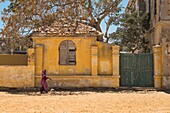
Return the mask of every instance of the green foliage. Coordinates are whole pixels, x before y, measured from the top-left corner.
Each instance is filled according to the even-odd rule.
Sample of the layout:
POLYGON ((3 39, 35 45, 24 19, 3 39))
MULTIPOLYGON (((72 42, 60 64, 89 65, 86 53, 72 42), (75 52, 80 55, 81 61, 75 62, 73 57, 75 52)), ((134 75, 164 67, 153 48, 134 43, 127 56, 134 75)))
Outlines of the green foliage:
POLYGON ((144 53, 149 52, 148 45, 149 41, 146 37, 145 39, 146 27, 146 25, 145 27, 147 20, 147 14, 144 14, 139 16, 139 14, 138 12, 134 12, 130 14, 128 13, 122 14, 121 18, 119 19, 120 21, 120 27, 118 27, 117 31, 110 34, 111 41, 115 44, 121 46, 121 50, 124 51, 135 53, 144 53))

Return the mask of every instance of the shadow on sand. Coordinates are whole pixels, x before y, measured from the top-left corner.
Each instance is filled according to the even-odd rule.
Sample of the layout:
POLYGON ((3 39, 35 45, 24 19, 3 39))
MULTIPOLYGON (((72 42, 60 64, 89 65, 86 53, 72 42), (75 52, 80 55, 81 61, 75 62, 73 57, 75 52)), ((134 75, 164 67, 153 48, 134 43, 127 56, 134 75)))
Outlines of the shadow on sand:
POLYGON ((10 94, 21 94, 33 96, 50 95, 59 95, 63 96, 72 95, 83 95, 91 93, 89 92, 100 93, 136 93, 143 94, 157 92, 163 92, 169 94, 170 94, 170 90, 160 89, 138 87, 130 87, 132 88, 127 87, 111 88, 90 88, 92 87, 86 88, 49 88, 49 92, 47 93, 43 93, 42 95, 39 91, 39 87, 33 88, 14 88, 0 87, 0 92, 6 92, 10 94))

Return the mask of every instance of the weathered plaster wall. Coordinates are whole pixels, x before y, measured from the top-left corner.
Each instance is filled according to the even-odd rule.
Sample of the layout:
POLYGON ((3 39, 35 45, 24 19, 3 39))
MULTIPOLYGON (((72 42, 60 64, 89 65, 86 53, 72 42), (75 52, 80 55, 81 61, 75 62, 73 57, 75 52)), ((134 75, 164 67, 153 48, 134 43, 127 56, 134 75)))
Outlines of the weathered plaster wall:
MULTIPOLYGON (((157 23, 157 24, 153 30, 153 32, 151 32, 149 38, 150 36, 151 41, 150 39, 151 42, 150 43, 152 48, 155 44, 156 45, 160 45, 162 48, 162 65, 160 64, 162 67, 162 86, 163 88, 167 88, 170 89, 170 78, 169 80, 170 72, 170 26, 169 28, 170 24, 170 21, 161 21, 157 23)), ((150 49, 152 50, 154 49, 150 49)))
POLYGON ((162 81, 162 87, 166 89, 170 89, 170 76, 163 76, 162 81))
POLYGON ((163 54, 162 52, 163 58, 162 60, 163 64, 163 87, 166 88, 170 89, 170 27, 168 26, 164 26, 162 29, 162 46, 163 54))
MULTIPOLYGON (((64 87, 62 88, 67 87, 119 87, 119 82, 117 77, 113 76, 87 76, 81 75, 79 76, 48 76, 53 79, 52 80, 48 80, 49 87, 64 87)), ((36 86, 40 86, 40 82, 41 76, 37 76, 36 79, 36 86)))
MULTIPOLYGON (((48 38, 46 37, 44 38, 33 38, 34 42, 34 45, 40 44, 44 45, 43 58, 43 64, 42 64, 44 69, 46 69, 48 74, 51 75, 57 74, 58 75, 77 75, 81 74, 83 75, 87 75, 91 74, 91 45, 95 45, 95 39, 97 38, 81 38, 71 37, 61 38, 57 37, 53 38, 52 37, 48 38), (75 43, 76 47, 76 65, 72 65, 68 66, 59 65, 59 46, 62 41, 64 41, 65 40, 71 40, 75 43)), ((39 71, 41 72, 40 69, 39 71)))
POLYGON ((41 73, 42 69, 46 69, 47 71, 47 75, 52 78, 52 81, 49 81, 49 86, 52 87, 119 87, 119 61, 115 61, 114 60, 120 60, 117 58, 119 54, 119 48, 117 47, 115 48, 109 44, 105 43, 97 42, 95 37, 86 38, 76 37, 68 37, 64 38, 58 37, 34 37, 33 40, 34 40, 35 54, 35 71, 36 77, 35 82, 35 86, 39 86, 40 84, 41 73), (59 47, 60 43, 65 40, 70 40, 74 42, 76 46, 76 65, 66 65, 68 66, 59 65, 59 47), (114 66, 116 68, 113 71, 114 66), (114 61, 114 65, 113 67, 113 61, 114 61), (93 74, 92 72, 93 69, 93 74))
POLYGON ((161 7, 160 12, 160 18, 161 20, 165 20, 169 21, 170 17, 170 11, 169 13, 170 9, 170 1, 168 0, 160 0, 161 2, 161 4, 160 9, 161 7))
POLYGON ((33 87, 34 85, 33 86, 34 70, 34 66, 0 66, 0 86, 3 87, 33 87))
POLYGON ((68 38, 34 38, 34 45, 41 44, 44 46, 44 50, 43 55, 44 62, 43 66, 45 70, 46 69, 50 76, 51 75, 56 75, 54 74, 61 75, 80 75, 78 74, 86 75, 90 75, 91 73, 91 46, 93 45, 97 45, 98 51, 98 74, 101 75, 111 75, 112 73, 112 55, 111 51, 112 49, 110 44, 98 42, 95 41, 95 38, 77 38, 69 37, 71 38, 66 37, 68 38), (76 47, 76 65, 68 66, 63 66, 59 65, 59 53, 58 49, 59 45, 63 40, 71 40, 75 43, 76 47))
POLYGON ((150 19, 151 17, 150 24, 150 28, 154 28, 159 21, 169 21, 170 17, 169 11, 170 9, 170 5, 169 0, 157 0, 156 6, 157 4, 156 11, 156 15, 155 12, 155 2, 154 4, 155 0, 151 0, 150 3, 151 3, 150 6, 150 19))
POLYGON ((170 27, 166 26, 168 27, 163 27, 162 32, 162 42, 163 56, 163 75, 168 76, 170 76, 170 27))
POLYGON ((112 75, 112 49, 111 45, 107 43, 97 42, 96 42, 98 49, 98 74, 101 75, 112 75))
POLYGON ((33 48, 29 48, 27 51, 28 59, 27 58, 28 65, 33 66, 34 66, 34 65, 35 61, 34 63, 35 58, 33 57, 35 57, 35 53, 33 48))
POLYGON ((154 59, 154 87, 157 88, 161 88, 162 86, 162 75, 163 77, 162 72, 162 47, 158 45, 157 45, 153 47, 154 59))

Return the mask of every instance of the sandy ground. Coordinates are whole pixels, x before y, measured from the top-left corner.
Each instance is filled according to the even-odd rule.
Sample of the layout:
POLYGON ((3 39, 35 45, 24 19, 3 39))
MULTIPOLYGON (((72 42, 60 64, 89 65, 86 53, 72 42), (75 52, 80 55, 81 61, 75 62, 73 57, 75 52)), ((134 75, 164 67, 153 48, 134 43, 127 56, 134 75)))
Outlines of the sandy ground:
POLYGON ((39 92, 35 91, 31 92, 13 91, 2 91, 1 89, 0 94, 0 113, 139 113, 137 112, 146 113, 170 113, 170 95, 168 92, 162 91, 146 91, 148 90, 136 91, 125 90, 119 91, 85 91, 57 91, 55 90, 51 91, 47 94, 39 94, 39 92))

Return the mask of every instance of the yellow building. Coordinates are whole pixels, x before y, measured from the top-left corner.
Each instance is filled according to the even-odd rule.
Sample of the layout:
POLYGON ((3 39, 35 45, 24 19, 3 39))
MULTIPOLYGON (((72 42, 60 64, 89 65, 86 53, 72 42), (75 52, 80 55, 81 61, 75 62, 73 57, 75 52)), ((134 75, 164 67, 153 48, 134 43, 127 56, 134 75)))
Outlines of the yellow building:
POLYGON ((46 68, 47 74, 53 80, 48 83, 53 87, 119 87, 119 47, 115 46, 109 44, 96 41, 96 37, 103 34, 86 25, 77 22, 69 23, 64 20, 56 21, 50 26, 44 26, 40 28, 34 33, 33 38, 34 49, 35 59, 35 72, 34 85, 39 87, 41 75, 41 71, 46 68))
MULTIPOLYGON (((28 66, 26 62, 24 65, 15 65, 18 64, 24 64, 15 61, 10 65, 0 65, 0 74, 2 75, 0 81, 0 87, 36 87, 40 85, 41 74, 43 69, 47 69, 47 75, 53 80, 48 82, 50 87, 118 87, 121 85, 122 81, 119 82, 119 79, 127 83, 127 79, 131 81, 135 78, 129 79, 129 75, 120 77, 119 71, 121 72, 122 65, 119 66, 120 62, 119 57, 121 58, 119 51, 119 46, 115 46, 110 44, 96 41, 97 37, 103 34, 88 26, 77 22, 69 23, 64 20, 55 21, 55 22, 49 26, 44 26, 36 30, 33 35, 33 42, 34 48, 28 50, 28 55, 23 56, 19 55, 10 56, 10 58, 24 58, 27 63, 27 56, 28 58, 28 66)), ((162 47, 157 46, 153 48, 154 52, 154 88, 162 88, 162 47)), ((129 63, 129 66, 124 63, 123 67, 130 67, 131 63, 127 58, 120 61, 129 63)), ((125 73, 128 73, 131 77, 131 71, 128 72, 125 68, 125 73)), ((168 78, 167 81, 163 80, 163 84, 168 84, 168 78)), ((3 54, 1 58, 6 58, 3 54)), ((144 61, 148 61, 146 58, 144 61)), ((144 82, 147 80, 143 80, 144 82)), ((146 75, 145 73, 142 74, 146 75)))

